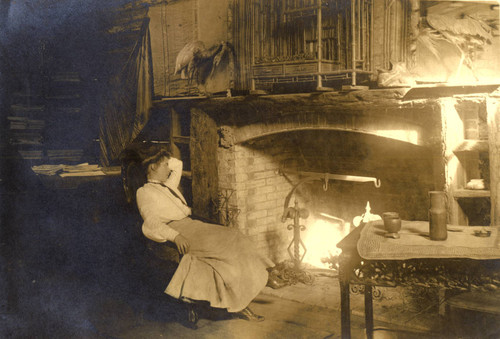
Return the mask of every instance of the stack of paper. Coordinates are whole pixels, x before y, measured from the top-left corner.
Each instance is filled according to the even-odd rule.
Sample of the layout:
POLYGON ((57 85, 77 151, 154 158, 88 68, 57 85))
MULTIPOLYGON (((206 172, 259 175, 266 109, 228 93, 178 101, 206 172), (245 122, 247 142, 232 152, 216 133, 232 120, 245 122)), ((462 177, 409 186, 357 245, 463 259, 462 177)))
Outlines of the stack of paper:
POLYGON ((99 166, 100 165, 90 165, 87 163, 81 163, 83 164, 76 165, 70 166, 72 165, 66 165, 63 167, 63 171, 58 175, 62 177, 73 176, 94 176, 105 175, 105 174, 99 166))
POLYGON ((65 164, 52 165, 48 164, 36 166, 32 166, 32 170, 37 174, 48 175, 54 175, 58 174, 60 177, 77 176, 96 176, 105 175, 101 168, 98 164, 90 165, 86 163, 75 165, 63 165, 65 164))
POLYGON ((53 175, 58 174, 56 173, 63 170, 64 165, 58 164, 60 165, 56 165, 44 164, 46 165, 32 166, 32 170, 37 174, 48 175, 53 175))

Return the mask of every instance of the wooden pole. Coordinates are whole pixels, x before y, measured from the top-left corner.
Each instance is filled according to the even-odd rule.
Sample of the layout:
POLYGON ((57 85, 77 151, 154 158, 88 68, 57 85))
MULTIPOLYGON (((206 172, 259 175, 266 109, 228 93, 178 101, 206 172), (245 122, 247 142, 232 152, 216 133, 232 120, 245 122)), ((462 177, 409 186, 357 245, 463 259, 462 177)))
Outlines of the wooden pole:
POLYGON ((182 159, 180 150, 176 143, 175 138, 176 137, 181 135, 180 118, 180 116, 178 112, 173 108, 171 108, 170 113, 170 131, 169 136, 172 154, 175 158, 182 159))
POLYGON ((369 36, 369 58, 367 68, 367 70, 372 71, 373 71, 373 65, 372 67, 373 59, 373 51, 374 47, 373 38, 375 33, 374 32, 374 7, 373 3, 370 3, 370 16, 369 21, 370 25, 369 36))
POLYGON ((500 96, 487 97, 487 119, 488 129, 489 151, 490 173, 490 190, 491 212, 491 225, 500 225, 500 148, 500 96))
MULTIPOLYGON (((342 39, 341 31, 342 27, 341 20, 341 10, 339 7, 338 2, 336 2, 336 10, 337 22, 336 27, 337 37, 336 41, 337 45, 337 54, 336 59, 339 63, 340 64, 342 60, 342 53, 341 49, 342 39)), ((347 69, 347 65, 345 65, 346 67, 347 69)))
MULTIPOLYGON (((352 65, 351 67, 352 69, 356 69, 356 39, 355 20, 356 0, 351 0, 351 40, 352 38, 351 45, 351 61, 352 65)), ((352 86, 356 86, 356 72, 352 72, 352 86)))
POLYGON ((257 10, 256 9, 256 4, 252 2, 251 7, 251 19, 253 23, 254 24, 250 27, 251 33, 251 57, 250 55, 252 68, 251 69, 251 91, 255 91, 256 87, 256 83, 254 74, 253 73, 253 68, 255 65, 255 43, 256 37, 255 30, 257 26, 257 22, 256 18, 259 14, 257 10))
MULTIPOLYGON (((448 195, 448 223, 456 225, 467 225, 466 217, 454 196, 454 191, 463 187, 463 167, 459 159, 453 151, 463 140, 463 123, 456 109, 456 98, 442 98, 439 100, 441 119, 441 145, 436 149, 434 173, 439 175, 441 171, 440 166, 444 165, 445 183, 444 188, 436 187, 436 190, 444 189, 448 195)), ((439 177, 434 180, 439 182, 439 177)))
MULTIPOLYGON (((362 20, 361 15, 361 1, 363 0, 356 0, 356 10, 355 14, 356 22, 357 42, 356 58, 360 58, 362 56, 361 51, 362 42, 361 31, 362 20)), ((357 59, 354 60, 357 62, 357 59)), ((352 67, 355 68, 357 67, 352 67)))
POLYGON ((317 84, 318 88, 322 88, 322 74, 321 76, 322 68, 322 16, 322 2, 321 0, 317 0, 318 10, 317 16, 318 44, 318 75, 317 84))
POLYGON ((384 40, 383 44, 384 50, 384 67, 387 68, 389 67, 389 62, 390 56, 388 51, 389 49, 389 30, 390 32, 389 23, 389 12, 390 8, 388 2, 388 0, 385 0, 384 17, 384 40))
POLYGON ((362 46, 360 43, 361 48, 360 57, 360 58, 362 62, 362 69, 366 69, 366 47, 367 39, 366 41, 367 33, 366 35, 367 27, 367 20, 366 22, 367 15, 365 11, 365 3, 364 3, 360 5, 361 14, 360 12, 361 33, 361 37, 363 42, 362 46))

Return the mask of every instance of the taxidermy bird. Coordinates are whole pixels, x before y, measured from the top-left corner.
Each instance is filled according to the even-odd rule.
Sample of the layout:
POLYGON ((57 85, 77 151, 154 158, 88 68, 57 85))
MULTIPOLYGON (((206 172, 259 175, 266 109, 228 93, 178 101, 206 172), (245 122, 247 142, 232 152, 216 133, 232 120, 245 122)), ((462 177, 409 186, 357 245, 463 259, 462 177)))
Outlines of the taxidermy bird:
POLYGON ((387 70, 378 69, 376 78, 378 87, 392 87, 411 86, 415 84, 415 80, 413 75, 411 73, 407 68, 405 62, 394 62, 390 61, 391 69, 387 70))
POLYGON ((234 53, 232 48, 228 42, 222 42, 206 50, 204 43, 200 41, 195 41, 187 44, 183 47, 177 56, 176 60, 176 64, 174 72, 175 75, 180 74, 182 79, 188 79, 190 84, 194 79, 197 85, 205 85, 207 80, 213 76, 218 68, 220 69, 233 63, 234 59, 234 53))
POLYGON ((426 18, 427 27, 422 28, 417 39, 433 53, 438 58, 440 58, 437 46, 439 40, 447 41, 457 48, 461 56, 456 75, 459 76, 463 64, 470 69, 476 80, 478 80, 474 67, 474 60, 476 52, 482 51, 486 44, 491 44, 493 37, 491 24, 479 18, 464 14, 459 15, 453 14, 444 15, 438 14, 428 14, 426 18))

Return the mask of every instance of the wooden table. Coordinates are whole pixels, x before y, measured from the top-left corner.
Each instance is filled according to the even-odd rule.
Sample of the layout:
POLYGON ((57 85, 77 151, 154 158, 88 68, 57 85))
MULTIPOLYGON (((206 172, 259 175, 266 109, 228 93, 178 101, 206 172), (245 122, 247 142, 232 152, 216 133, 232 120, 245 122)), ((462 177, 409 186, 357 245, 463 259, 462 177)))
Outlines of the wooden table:
POLYGON ((90 183, 97 183, 102 182, 103 179, 116 178, 120 179, 121 169, 118 165, 113 167, 105 167, 101 168, 102 173, 98 175, 90 175, 83 173, 70 176, 62 176, 58 174, 50 175, 38 175, 43 186, 48 189, 63 190, 71 190, 78 189, 82 185, 90 183))
POLYGON ((373 302, 372 297, 373 287, 417 286, 434 287, 467 291, 472 290, 500 290, 500 246, 499 227, 487 227, 493 232, 489 238, 480 238, 474 235, 475 227, 459 226, 449 226, 448 238, 445 242, 431 241, 428 237, 428 222, 409 222, 403 221, 399 239, 384 238, 383 222, 378 221, 360 225, 336 245, 343 251, 339 257, 339 277, 341 297, 341 324, 342 338, 350 338, 350 285, 363 285, 365 301, 365 323, 367 339, 373 338, 373 302))

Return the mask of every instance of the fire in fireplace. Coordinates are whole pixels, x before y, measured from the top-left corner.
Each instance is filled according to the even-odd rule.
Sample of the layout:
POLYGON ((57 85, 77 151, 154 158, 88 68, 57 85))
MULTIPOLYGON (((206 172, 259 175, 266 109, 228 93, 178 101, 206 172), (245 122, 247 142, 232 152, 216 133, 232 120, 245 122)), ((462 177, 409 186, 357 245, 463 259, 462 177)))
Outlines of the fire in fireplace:
MULTIPOLYGON (((287 226, 288 230, 293 230, 293 238, 288 247, 289 254, 295 264, 295 268, 299 269, 302 261, 307 257, 307 262, 315 266, 322 267, 328 266, 323 263, 324 259, 332 255, 337 254, 335 248, 336 243, 349 233, 350 229, 350 223, 341 218, 333 216, 324 212, 316 211, 312 218, 308 221, 308 227, 301 225, 300 219, 307 219, 310 214, 308 209, 304 208, 299 208, 299 204, 296 199, 294 207, 289 206, 290 200, 300 185, 313 181, 321 181, 324 193, 328 190, 330 180, 335 180, 351 182, 366 183, 372 182, 377 189, 382 185, 378 178, 350 175, 343 175, 326 173, 304 172, 288 172, 280 170, 280 173, 285 176, 292 174, 297 175, 301 178, 293 187, 285 200, 282 222, 284 222, 288 219, 292 219, 294 223, 287 226), (304 241, 302 240, 301 231, 306 231, 304 241)), ((368 217, 370 213, 370 206, 367 202, 365 216, 368 217)))

